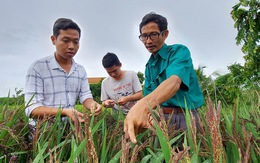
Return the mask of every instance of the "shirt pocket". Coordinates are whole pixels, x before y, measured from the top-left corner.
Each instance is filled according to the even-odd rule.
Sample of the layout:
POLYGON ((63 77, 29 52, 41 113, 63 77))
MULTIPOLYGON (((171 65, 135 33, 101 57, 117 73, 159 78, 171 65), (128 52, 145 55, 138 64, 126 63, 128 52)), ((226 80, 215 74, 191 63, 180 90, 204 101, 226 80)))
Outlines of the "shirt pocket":
POLYGON ((158 84, 159 84, 157 80, 149 80, 145 81, 144 87, 145 89, 145 93, 146 95, 150 93, 155 90, 158 86, 158 84))
POLYGON ((166 75, 165 71, 167 70, 163 69, 158 75, 156 78, 157 83, 158 81, 158 85, 161 84, 165 79, 166 81, 166 75))
POLYGON ((153 91, 151 87, 151 81, 149 80, 145 80, 144 85, 144 95, 146 95, 152 92, 153 91))

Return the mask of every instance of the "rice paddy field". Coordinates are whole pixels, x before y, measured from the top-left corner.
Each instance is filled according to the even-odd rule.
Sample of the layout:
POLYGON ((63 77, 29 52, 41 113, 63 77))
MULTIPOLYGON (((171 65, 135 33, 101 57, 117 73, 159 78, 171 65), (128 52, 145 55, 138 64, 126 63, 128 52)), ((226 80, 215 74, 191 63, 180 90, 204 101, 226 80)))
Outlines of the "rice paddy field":
POLYGON ((199 130, 196 126, 190 113, 186 112, 186 121, 188 125, 187 131, 181 131, 175 130, 167 125, 161 113, 160 108, 156 108, 162 118, 159 126, 156 118, 154 118, 155 124, 153 130, 147 130, 137 136, 138 143, 134 144, 130 142, 125 137, 123 130, 124 115, 120 112, 115 113, 110 109, 103 108, 102 113, 95 117, 90 117, 87 111, 80 104, 75 108, 85 113, 85 123, 62 122, 60 114, 55 117, 46 117, 38 122, 35 130, 30 126, 24 112, 26 104, 10 104, 11 98, 7 98, 0 104, 0 162, 6 163, 11 162, 54 163, 58 162, 77 163, 132 163, 136 162, 141 163, 159 163, 164 162, 168 163, 179 162, 184 163, 188 162, 195 163, 218 163, 222 162, 228 163, 247 162, 260 163, 260 98, 258 92, 254 91, 247 91, 235 101, 233 105, 225 105, 218 101, 211 101, 210 98, 206 99, 206 103, 199 111, 200 118, 199 125, 199 130))

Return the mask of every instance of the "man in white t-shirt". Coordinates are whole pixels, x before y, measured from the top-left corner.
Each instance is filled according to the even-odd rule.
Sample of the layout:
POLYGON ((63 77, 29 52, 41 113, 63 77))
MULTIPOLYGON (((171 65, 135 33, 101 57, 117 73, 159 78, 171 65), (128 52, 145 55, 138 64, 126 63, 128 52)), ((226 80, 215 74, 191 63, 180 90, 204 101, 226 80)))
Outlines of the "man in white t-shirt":
POLYGON ((122 111, 125 115, 137 101, 143 97, 142 87, 137 75, 134 71, 131 71, 121 70, 122 64, 114 53, 108 53, 103 57, 102 62, 103 66, 109 75, 109 76, 105 78, 102 82, 101 89, 101 97, 102 105, 105 107, 111 107, 117 110, 122 110, 122 111))

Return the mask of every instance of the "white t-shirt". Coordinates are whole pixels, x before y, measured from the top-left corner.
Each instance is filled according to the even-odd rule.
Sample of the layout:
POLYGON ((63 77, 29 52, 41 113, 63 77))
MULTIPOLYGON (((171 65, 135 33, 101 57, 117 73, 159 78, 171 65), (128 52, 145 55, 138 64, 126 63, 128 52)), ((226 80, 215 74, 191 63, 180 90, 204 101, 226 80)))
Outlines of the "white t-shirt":
MULTIPOLYGON (((102 81, 101 90, 101 101, 104 101, 110 99, 116 101, 121 97, 124 96, 132 95, 142 90, 142 87, 137 75, 134 71, 125 71, 124 77, 120 80, 118 81, 109 76, 102 81)), ((137 101, 130 101, 125 104, 126 105, 121 105, 115 104, 113 108, 118 110, 121 109, 125 115, 126 114, 127 114, 130 109, 136 102, 137 101)))

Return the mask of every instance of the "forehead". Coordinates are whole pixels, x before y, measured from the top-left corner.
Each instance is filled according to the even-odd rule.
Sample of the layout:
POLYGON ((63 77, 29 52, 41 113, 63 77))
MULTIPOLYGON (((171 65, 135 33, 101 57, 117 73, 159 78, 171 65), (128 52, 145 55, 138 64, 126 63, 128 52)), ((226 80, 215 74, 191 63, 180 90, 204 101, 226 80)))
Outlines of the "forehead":
POLYGON ((106 68, 105 68, 108 73, 111 72, 116 71, 120 66, 113 65, 112 67, 106 68))
POLYGON ((58 37, 63 38, 78 39, 79 39, 79 32, 77 30, 73 29, 69 29, 65 30, 60 30, 60 33, 58 37))
POLYGON ((159 24, 157 24, 153 22, 149 22, 148 24, 144 25, 141 29, 141 33, 147 33, 156 32, 160 32, 158 25, 159 24))

